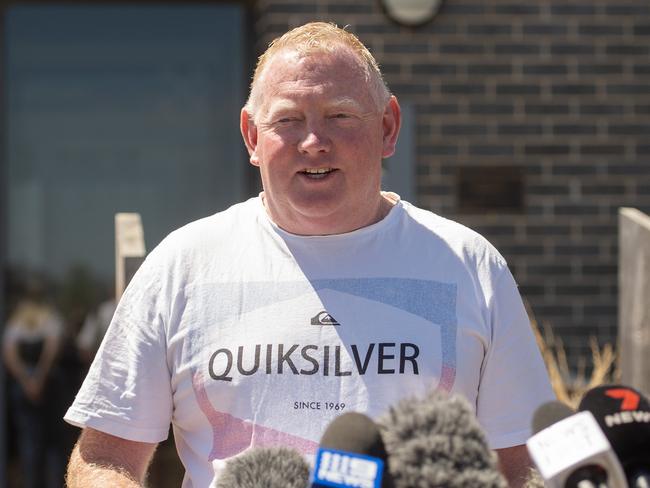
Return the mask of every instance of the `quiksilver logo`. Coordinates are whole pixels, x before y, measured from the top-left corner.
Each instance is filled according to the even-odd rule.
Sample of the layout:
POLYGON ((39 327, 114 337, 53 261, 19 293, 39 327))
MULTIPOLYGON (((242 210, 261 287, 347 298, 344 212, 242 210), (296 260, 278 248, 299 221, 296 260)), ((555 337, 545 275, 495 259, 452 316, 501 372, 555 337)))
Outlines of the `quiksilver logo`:
POLYGON ((332 326, 338 326, 341 324, 326 311, 321 311, 315 316, 311 318, 311 325, 332 326))
POLYGON ((249 376, 257 374, 278 374, 340 376, 365 375, 369 373, 380 375, 410 374, 419 375, 419 366, 417 360, 420 354, 419 346, 412 343, 372 343, 368 344, 333 345, 299 344, 250 344, 218 349, 211 355, 208 367, 210 377, 215 380, 231 382, 234 378, 231 374, 238 373, 243 376, 249 376))

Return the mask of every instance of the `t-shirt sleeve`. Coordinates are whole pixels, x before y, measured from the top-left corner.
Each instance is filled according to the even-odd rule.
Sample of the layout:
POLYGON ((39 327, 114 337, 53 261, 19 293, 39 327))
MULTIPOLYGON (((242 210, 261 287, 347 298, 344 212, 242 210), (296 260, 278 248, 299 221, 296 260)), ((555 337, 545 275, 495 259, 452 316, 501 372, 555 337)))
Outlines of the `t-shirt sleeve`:
POLYGON ((477 416, 487 435, 492 449, 504 448, 524 444, 531 434, 531 422, 535 409, 544 402, 555 399, 545 367, 514 279, 506 266, 495 281, 494 293, 490 300, 489 319, 491 323, 491 341, 484 359, 477 403, 477 416))
POLYGON ((155 250, 147 258, 133 278, 122 297, 108 330, 79 392, 64 418, 67 422, 80 427, 91 427, 97 430, 130 440, 155 443, 167 439, 172 411, 172 399, 169 368, 166 357, 166 325, 169 296, 165 276, 169 269, 155 250))

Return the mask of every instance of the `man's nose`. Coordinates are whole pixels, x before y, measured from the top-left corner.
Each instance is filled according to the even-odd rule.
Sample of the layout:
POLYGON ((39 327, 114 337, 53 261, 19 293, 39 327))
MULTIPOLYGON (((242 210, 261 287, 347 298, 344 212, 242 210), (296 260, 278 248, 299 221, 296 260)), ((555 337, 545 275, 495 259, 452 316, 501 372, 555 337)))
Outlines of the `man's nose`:
POLYGON ((329 152, 331 145, 331 140, 329 137, 325 128, 319 125, 309 125, 299 143, 299 148, 300 152, 308 154, 315 154, 325 152, 329 152))

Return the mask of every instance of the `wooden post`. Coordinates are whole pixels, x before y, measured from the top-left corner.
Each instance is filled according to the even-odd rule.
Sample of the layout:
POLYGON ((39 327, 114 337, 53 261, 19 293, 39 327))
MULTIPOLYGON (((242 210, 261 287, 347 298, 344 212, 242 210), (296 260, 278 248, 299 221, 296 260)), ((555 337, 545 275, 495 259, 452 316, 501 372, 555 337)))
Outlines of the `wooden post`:
POLYGON ((139 213, 116 213, 115 218, 115 255, 116 259, 115 264, 116 268, 115 295, 116 302, 119 300, 126 287, 145 257, 145 251, 144 236, 141 219, 139 213))
POLYGON ((619 213, 619 351, 621 363, 622 382, 638 389, 646 394, 650 394, 650 216, 632 208, 620 208, 619 213))

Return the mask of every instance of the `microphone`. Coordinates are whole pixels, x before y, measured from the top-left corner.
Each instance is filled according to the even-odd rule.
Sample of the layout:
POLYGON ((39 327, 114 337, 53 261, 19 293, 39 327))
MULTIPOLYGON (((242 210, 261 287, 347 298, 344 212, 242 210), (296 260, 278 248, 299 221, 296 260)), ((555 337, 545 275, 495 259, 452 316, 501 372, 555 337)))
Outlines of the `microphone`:
POLYGON ((584 395, 579 405, 579 410, 591 412, 601 428, 621 462, 631 488, 650 488, 650 402, 642 393, 631 387, 620 385, 601 385, 590 390, 584 395))
POLYGON ((621 466, 612 448, 593 415, 589 412, 574 413, 570 408, 558 402, 549 402, 539 407, 533 416, 533 429, 535 433, 526 443, 531 458, 537 467, 548 488, 627 488, 627 483, 621 466))
POLYGON ((300 453, 292 449, 281 447, 273 447, 271 448, 254 448, 228 461, 223 471, 216 481, 215 488, 304 488, 308 486, 310 470, 309 466, 300 453))
POLYGON ((448 396, 440 392, 433 392, 421 398, 405 399, 389 409, 388 413, 378 419, 381 431, 389 458, 389 466, 396 488, 431 488, 435 487, 456 488, 507 488, 506 481, 498 470, 496 454, 489 448, 486 436, 481 428, 469 403, 462 397, 456 395, 448 396))
POLYGON ((339 416, 330 423, 322 436, 316 456, 311 488, 335 487, 384 488, 394 488, 392 478, 386 467, 387 453, 377 424, 363 413, 350 412, 339 416))
MULTIPOLYGON (((539 406, 534 413, 532 421, 532 432, 535 434, 549 426, 576 413, 568 406, 562 402, 552 401, 539 406)), ((545 488, 545 484, 543 478, 537 469, 531 468, 523 488, 545 488)))
POLYGON ((572 415, 576 412, 564 403, 557 401, 550 401, 538 407, 533 416, 532 425, 533 434, 536 434, 542 430, 572 415))

